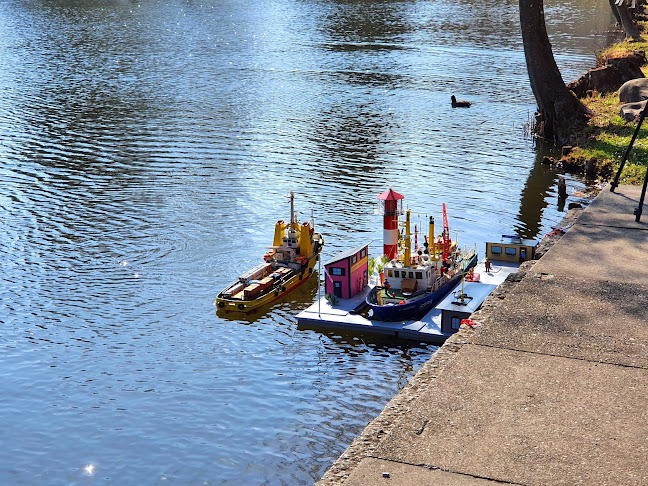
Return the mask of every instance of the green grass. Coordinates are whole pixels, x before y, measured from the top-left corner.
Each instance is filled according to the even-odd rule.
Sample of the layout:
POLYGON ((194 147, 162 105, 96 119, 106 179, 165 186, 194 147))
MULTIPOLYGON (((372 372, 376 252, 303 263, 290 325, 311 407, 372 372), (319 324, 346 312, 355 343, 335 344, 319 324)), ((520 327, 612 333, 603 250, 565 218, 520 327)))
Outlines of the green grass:
POLYGON ((597 55, 597 59, 601 64, 605 59, 619 57, 630 51, 638 50, 641 51, 648 52, 648 41, 643 38, 636 42, 624 41, 601 50, 597 55))
MULTIPOLYGON (((600 179, 608 179, 614 176, 630 142, 637 125, 637 121, 627 122, 620 116, 621 103, 617 93, 602 95, 596 93, 581 100, 594 114, 590 120, 586 129, 575 137, 577 145, 568 157, 567 163, 582 170, 589 164, 595 164, 597 173, 600 179)), ((620 179, 621 184, 642 184, 648 165, 648 120, 645 120, 629 155, 620 179)), ((622 56, 630 51, 641 50, 648 53, 648 35, 644 35, 636 42, 623 41, 607 48, 597 54, 597 65, 603 65, 606 59, 622 56)), ((640 29, 644 32, 648 32, 648 22, 639 22, 640 29)), ((648 65, 641 69, 648 78, 648 65)))
MULTIPOLYGON (((619 115, 621 104, 617 93, 604 95, 596 94, 581 100, 594 114, 584 132, 578 135, 579 144, 569 155, 573 165, 584 169, 588 163, 596 164, 598 176, 602 179, 608 179, 614 176, 630 142, 637 125, 637 122, 627 122, 619 115)), ((643 182, 648 164, 648 120, 645 120, 634 144, 619 181, 626 184, 639 184, 643 182)))

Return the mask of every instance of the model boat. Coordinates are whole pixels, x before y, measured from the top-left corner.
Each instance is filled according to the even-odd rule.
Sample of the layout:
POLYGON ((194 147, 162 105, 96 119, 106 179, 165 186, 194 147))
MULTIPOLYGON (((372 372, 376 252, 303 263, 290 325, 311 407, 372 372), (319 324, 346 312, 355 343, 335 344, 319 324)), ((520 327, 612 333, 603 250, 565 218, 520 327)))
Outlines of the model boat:
MULTIPOLYGON (((429 218, 429 235, 421 248, 415 243, 413 252, 411 245, 410 210, 406 210, 405 234, 398 238, 399 215, 403 213, 398 204, 404 197, 391 189, 377 197, 384 203, 384 253, 390 261, 383 266, 384 280, 380 285, 376 285, 367 295, 366 302, 372 319, 383 321, 403 321, 419 319, 443 299, 477 263, 477 254, 475 250, 460 250, 455 242, 451 242, 445 204, 443 204, 443 231, 438 237, 434 237, 434 217, 429 218)), ((415 232, 415 242, 419 233, 415 232)))
POLYGON ((290 193, 290 223, 286 224, 283 220, 278 221, 275 226, 273 246, 269 247, 263 258, 264 262, 239 276, 237 280, 228 286, 218 294, 216 301, 218 310, 250 313, 283 297, 307 281, 312 274, 324 244, 322 235, 314 231, 314 221, 299 223, 294 208, 294 193, 290 193))

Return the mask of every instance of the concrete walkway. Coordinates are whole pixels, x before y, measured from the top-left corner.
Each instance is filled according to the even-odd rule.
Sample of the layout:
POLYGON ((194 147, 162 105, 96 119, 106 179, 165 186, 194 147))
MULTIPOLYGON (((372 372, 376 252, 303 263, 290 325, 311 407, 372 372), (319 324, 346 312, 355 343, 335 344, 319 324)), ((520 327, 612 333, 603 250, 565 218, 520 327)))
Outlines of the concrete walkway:
POLYGON ((318 485, 479 485, 502 484, 541 485, 631 485, 648 484, 648 205, 644 210, 643 221, 636 224, 633 210, 638 204, 641 187, 621 186, 612 194, 607 186, 577 220, 573 227, 539 260, 524 265, 516 282, 508 282, 472 317, 482 324, 476 328, 463 328, 442 347, 329 469, 318 485))

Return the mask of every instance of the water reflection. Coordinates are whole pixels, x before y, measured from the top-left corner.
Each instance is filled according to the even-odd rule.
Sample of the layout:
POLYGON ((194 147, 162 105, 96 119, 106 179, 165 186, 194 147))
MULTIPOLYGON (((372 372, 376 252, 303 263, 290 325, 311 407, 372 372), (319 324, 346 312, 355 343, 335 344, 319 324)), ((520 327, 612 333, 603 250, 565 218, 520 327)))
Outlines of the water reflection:
POLYGON ((322 297, 320 290, 319 279, 319 275, 316 270, 307 281, 281 299, 277 301, 254 310, 254 311, 247 313, 231 311, 226 312, 216 307, 216 313, 219 318, 235 321, 244 324, 251 324, 268 316, 274 311, 279 308, 281 314, 290 315, 296 315, 313 302, 317 298, 322 297))
POLYGON ((340 175, 346 180, 350 181, 365 174, 370 174, 381 169, 380 146, 390 137, 390 119, 381 112, 380 107, 362 105, 351 107, 338 105, 323 107, 324 110, 314 122, 308 136, 316 145, 319 149, 318 155, 321 159, 320 169, 325 180, 330 180, 336 175, 340 175))
POLYGON ((333 2, 326 15, 320 20, 320 29, 332 40, 332 44, 343 50, 347 50, 345 44, 355 44, 359 43, 371 49, 370 45, 376 45, 402 36, 408 32, 412 31, 415 27, 406 16, 409 2, 398 1, 376 2, 368 2, 348 0, 340 0, 333 2))
POLYGON ((558 176, 557 171, 548 165, 542 163, 543 158, 547 152, 540 147, 535 158, 534 164, 529 174, 526 185, 522 191, 520 199, 520 207, 515 228, 515 233, 525 238, 536 238, 540 233, 542 226, 542 216, 545 209, 549 204, 548 197, 554 195, 555 191, 551 190, 556 186, 558 176))

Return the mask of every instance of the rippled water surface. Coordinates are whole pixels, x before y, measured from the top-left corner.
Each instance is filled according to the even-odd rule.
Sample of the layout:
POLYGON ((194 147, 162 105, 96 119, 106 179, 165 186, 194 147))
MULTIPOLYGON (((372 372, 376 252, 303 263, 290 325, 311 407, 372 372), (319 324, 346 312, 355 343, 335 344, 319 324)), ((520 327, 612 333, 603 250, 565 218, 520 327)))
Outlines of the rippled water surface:
MULTIPOLYGON (((271 242, 275 220, 288 218, 287 194, 294 189, 303 220, 314 214, 316 228, 326 236, 325 262, 338 252, 369 241, 374 255, 381 250, 381 219, 373 214, 376 195, 392 184, 423 223, 447 202, 451 226, 462 242, 477 244, 511 231, 539 238, 562 218, 555 196, 556 173, 539 164, 532 142, 525 134, 535 106, 526 73, 515 1, 211 0, 3 0, 0 4, 0 324, 0 425, 1 431, 0 484, 306 484, 314 482, 436 349, 425 344, 296 328, 295 315, 319 296, 316 281, 254 319, 217 317, 212 301, 219 290, 258 260, 271 242), (470 110, 452 110, 450 94, 473 101, 470 110)), ((607 1, 545 1, 556 57, 567 82, 594 64, 594 51, 609 42, 607 1)), ((582 188, 584 182, 569 176, 569 189, 582 188)))

